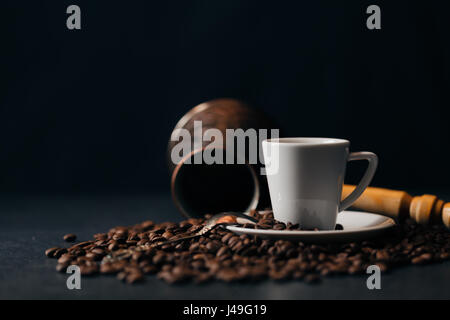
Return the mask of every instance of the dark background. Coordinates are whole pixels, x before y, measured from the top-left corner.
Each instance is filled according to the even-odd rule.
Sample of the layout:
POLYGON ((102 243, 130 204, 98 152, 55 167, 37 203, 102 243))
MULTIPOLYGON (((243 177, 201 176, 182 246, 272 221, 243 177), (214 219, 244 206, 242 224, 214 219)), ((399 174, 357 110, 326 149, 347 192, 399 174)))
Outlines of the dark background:
POLYGON ((236 97, 264 110, 281 124, 289 136, 329 136, 351 139, 353 151, 370 150, 380 155, 380 166, 373 185, 402 188, 446 187, 449 176, 447 151, 450 134, 448 123, 450 69, 449 4, 443 1, 218 1, 2 1, 0 5, 0 192, 28 194, 41 193, 130 193, 169 192, 165 153, 168 139, 178 119, 192 107, 204 101, 219 97, 236 97), (382 30, 367 30, 365 9, 371 4, 379 4, 382 12, 382 30), (66 7, 71 4, 80 5, 82 13, 82 30, 67 30, 66 25, 66 7))

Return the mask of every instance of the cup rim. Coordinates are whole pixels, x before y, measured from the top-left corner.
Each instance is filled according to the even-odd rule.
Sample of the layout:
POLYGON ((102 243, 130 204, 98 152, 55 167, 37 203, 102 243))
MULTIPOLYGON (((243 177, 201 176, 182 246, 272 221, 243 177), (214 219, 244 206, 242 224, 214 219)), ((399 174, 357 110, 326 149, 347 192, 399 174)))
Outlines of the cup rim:
POLYGON ((336 138, 314 137, 285 137, 283 138, 275 138, 267 139, 263 140, 263 143, 268 143, 277 144, 281 146, 340 146, 348 146, 350 143, 350 141, 344 139, 336 138))

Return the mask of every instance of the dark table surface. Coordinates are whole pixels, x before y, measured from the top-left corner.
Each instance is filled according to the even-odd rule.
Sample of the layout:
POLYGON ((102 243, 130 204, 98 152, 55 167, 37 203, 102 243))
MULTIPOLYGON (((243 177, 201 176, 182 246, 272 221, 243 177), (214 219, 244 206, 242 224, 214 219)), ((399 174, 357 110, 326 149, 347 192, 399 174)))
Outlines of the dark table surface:
MULTIPOLYGON (((181 220, 168 195, 133 196, 23 197, 15 197, 3 195, 0 200, 0 299, 7 299, 380 299, 403 298, 408 299, 429 298, 450 299, 450 261, 433 265, 401 267, 381 276, 381 290, 368 290, 366 285, 367 275, 326 277, 320 284, 308 284, 301 282, 275 282, 269 280, 257 283, 228 283, 214 282, 201 285, 190 283, 178 285, 169 285, 153 276, 148 276, 143 284, 127 285, 117 280, 114 276, 82 277, 81 290, 68 290, 66 286, 67 274, 55 272, 56 260, 45 257, 44 252, 48 247, 68 245, 62 241, 62 236, 67 233, 76 233, 81 241, 90 239, 94 233, 103 232, 116 225, 129 225, 150 219, 156 222, 181 220)), ((444 199, 450 199, 450 192, 436 193, 444 199)))

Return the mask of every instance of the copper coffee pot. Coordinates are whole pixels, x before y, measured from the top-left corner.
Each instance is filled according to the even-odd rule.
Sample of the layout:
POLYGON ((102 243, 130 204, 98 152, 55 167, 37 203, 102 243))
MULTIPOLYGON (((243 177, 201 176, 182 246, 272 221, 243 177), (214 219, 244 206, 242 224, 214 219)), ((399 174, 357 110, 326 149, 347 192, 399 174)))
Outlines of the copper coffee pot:
POLYGON ((241 129, 245 130, 253 128, 259 133, 258 129, 273 129, 274 125, 260 110, 250 108, 247 104, 237 100, 228 98, 222 98, 205 102, 188 111, 178 122, 175 127, 168 145, 168 160, 171 177, 171 191, 174 202, 183 215, 190 217, 196 217, 226 211, 238 211, 243 212, 253 209, 270 206, 270 200, 265 176, 260 174, 260 161, 256 164, 250 164, 248 160, 248 144, 246 144, 245 163, 239 164, 218 164, 193 164, 194 157, 204 153, 211 141, 203 141, 202 136, 195 136, 194 127, 194 121, 202 121, 202 133, 211 128, 215 128, 222 132, 224 155, 226 151, 226 129, 241 129), (195 141, 202 141, 193 150, 178 163, 173 163, 171 155, 173 149, 179 142, 181 138, 177 129, 186 129, 190 134, 192 147, 195 141))

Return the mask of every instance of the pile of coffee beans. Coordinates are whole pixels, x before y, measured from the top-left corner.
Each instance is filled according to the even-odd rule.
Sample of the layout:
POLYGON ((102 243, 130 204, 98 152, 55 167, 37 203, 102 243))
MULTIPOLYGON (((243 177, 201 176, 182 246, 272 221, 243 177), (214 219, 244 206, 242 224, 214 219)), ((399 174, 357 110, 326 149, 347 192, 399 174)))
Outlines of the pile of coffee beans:
MULTIPOLYGON (((417 225, 411 220, 395 227, 391 233, 377 240, 340 244, 336 243, 323 245, 281 240, 266 240, 250 235, 237 235, 221 227, 216 228, 206 235, 188 240, 157 245, 187 232, 195 232, 202 228, 206 220, 192 218, 179 223, 167 222, 158 224, 148 221, 129 227, 114 227, 106 233, 95 234, 91 240, 78 243, 68 248, 50 248, 45 253, 48 257, 57 259, 57 271, 64 272, 69 265, 79 265, 82 275, 109 274, 116 274, 118 279, 131 283, 142 281, 145 274, 155 274, 159 278, 169 283, 175 283, 183 281, 193 281, 200 283, 216 279, 223 281, 253 281, 267 278, 278 280, 302 279, 308 282, 317 282, 321 276, 340 274, 353 274, 364 273, 369 265, 377 264, 383 272, 397 266, 412 264, 422 264, 442 261, 450 258, 450 232, 442 226, 427 226, 417 225)), ((259 219, 258 225, 274 227, 278 224, 268 212, 261 215, 255 212, 252 214, 259 219)), ((286 225, 284 229, 291 230, 295 227, 286 225)))
MULTIPOLYGON (((254 229, 265 229, 282 230, 301 231, 299 230, 308 231, 320 231, 317 228, 313 229, 307 229, 301 228, 299 224, 293 224, 289 222, 286 224, 282 222, 278 221, 274 219, 272 211, 266 211, 260 212, 252 211, 250 215, 257 220, 257 223, 246 223, 240 226, 247 228, 254 229)), ((343 230, 343 225, 337 224, 335 228, 337 230, 343 230)))

